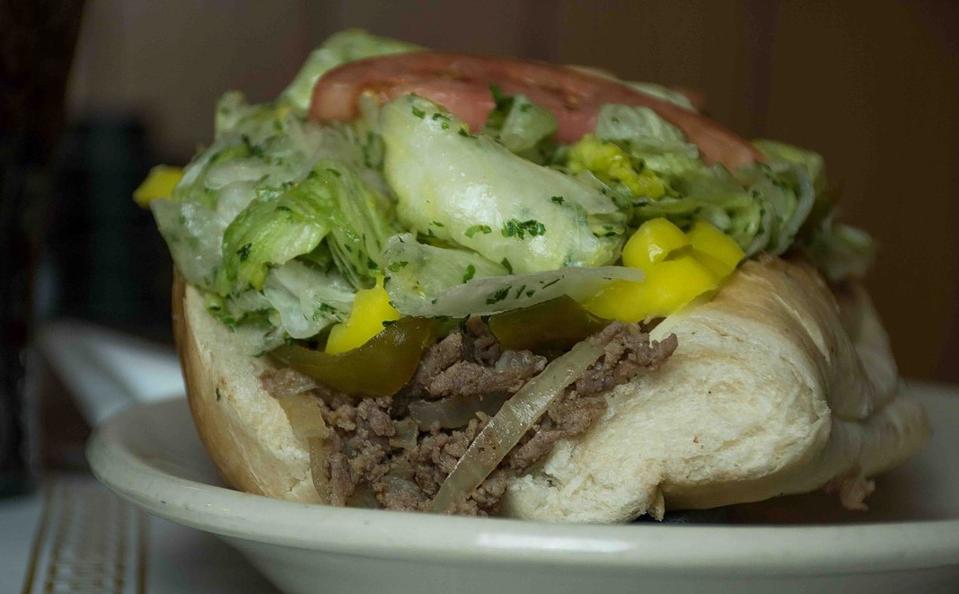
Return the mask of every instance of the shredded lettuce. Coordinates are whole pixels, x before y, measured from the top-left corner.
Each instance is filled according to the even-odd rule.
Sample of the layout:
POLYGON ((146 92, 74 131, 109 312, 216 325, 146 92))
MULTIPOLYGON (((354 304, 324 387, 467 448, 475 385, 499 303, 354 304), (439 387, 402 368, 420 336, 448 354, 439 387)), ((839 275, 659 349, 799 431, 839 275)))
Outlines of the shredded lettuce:
POLYGON ((779 143, 761 141, 758 145, 767 160, 731 173, 720 165, 707 166, 700 157, 697 147, 687 141, 682 132, 648 108, 608 104, 600 110, 594 137, 586 137, 568 151, 566 168, 575 173, 585 169, 608 187, 608 192, 629 215, 632 226, 657 217, 665 217, 685 229, 698 219, 705 219, 733 238, 749 256, 762 252, 781 254, 791 247, 817 201, 822 199, 823 175, 821 158, 814 153, 779 143))
POLYGON ((863 278, 875 259, 876 248, 873 240, 866 232, 851 226, 834 222, 833 217, 829 216, 810 234, 810 238, 801 244, 800 251, 821 270, 830 282, 840 282, 849 278, 863 278))
POLYGON ((335 161, 320 161, 306 178, 283 191, 264 191, 230 225, 224 234, 221 284, 217 287, 221 294, 233 293, 250 287, 261 289, 270 268, 284 264, 298 256, 312 253, 326 236, 331 236, 328 245, 333 261, 342 274, 356 287, 370 285, 381 265, 382 249, 386 239, 391 233, 391 205, 387 199, 366 187, 349 168, 335 161))
POLYGON ((464 249, 434 246, 418 242, 413 234, 406 233, 390 237, 385 251, 386 267, 386 287, 395 308, 404 313, 418 308, 422 301, 429 301, 449 288, 475 279, 505 275, 508 271, 500 264, 493 263, 475 252, 464 249))
POLYGON ((696 112, 695 108, 687 96, 680 92, 654 83, 644 82, 628 82, 627 84, 637 90, 646 94, 673 104, 686 110, 696 112))
POLYGON ((347 318, 351 309, 355 293, 352 286, 336 272, 324 272, 295 260, 271 271, 262 294, 272 307, 271 320, 274 326, 280 327, 289 337, 302 339, 314 336, 331 324, 341 322, 347 318))
POLYGON ((493 95, 495 106, 489 115, 483 132, 497 140, 513 153, 540 164, 548 161, 556 145, 551 140, 557 129, 557 121, 550 111, 533 103, 525 95, 505 96, 495 85, 490 88, 493 95))
POLYGON ((636 107, 614 104, 603 105, 598 114, 595 132, 600 139, 625 144, 633 154, 658 153, 676 153, 691 159, 697 159, 699 152, 694 144, 687 142, 683 132, 662 118, 651 109, 646 107, 636 107))
POLYGON ((312 52, 298 74, 282 94, 283 99, 300 112, 305 112, 309 107, 313 89, 316 82, 326 71, 345 63, 375 56, 419 50, 420 46, 397 40, 375 36, 361 30, 354 29, 340 32, 331 36, 317 49, 312 52))
POLYGON ((355 129, 347 126, 320 127, 308 123, 284 109, 271 104, 248 106, 239 94, 227 94, 219 104, 217 138, 211 146, 200 153, 186 169, 170 200, 153 200, 150 206, 178 267, 190 283, 208 290, 214 290, 223 256, 221 248, 224 231, 259 196, 273 195, 303 179, 320 159, 328 158, 347 163, 363 173, 365 181, 385 186, 378 172, 366 169, 363 159, 363 145, 357 141, 355 129))
POLYGON ((224 233, 222 250, 223 258, 218 293, 223 294, 235 293, 250 287, 261 290, 270 267, 281 265, 302 254, 308 253, 315 249, 330 230, 335 206, 327 194, 315 191, 314 179, 308 179, 285 192, 264 191, 231 223, 224 233))

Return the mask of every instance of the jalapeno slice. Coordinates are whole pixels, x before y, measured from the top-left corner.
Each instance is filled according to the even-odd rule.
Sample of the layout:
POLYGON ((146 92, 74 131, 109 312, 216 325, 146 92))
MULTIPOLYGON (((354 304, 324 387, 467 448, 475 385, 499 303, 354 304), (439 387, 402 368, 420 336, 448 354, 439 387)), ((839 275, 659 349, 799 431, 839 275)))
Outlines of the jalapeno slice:
POLYGON ((324 385, 347 394, 377 396, 392 396, 408 382, 415 372, 423 353, 435 340, 438 325, 431 319, 407 317, 391 324, 360 347, 339 354, 332 354, 295 345, 283 345, 269 353, 277 361, 311 377, 324 385))
POLYGON ((555 351, 565 351, 577 343, 605 327, 609 322, 590 313, 570 297, 564 296, 526 308, 509 311, 494 315, 489 320, 489 328, 504 348, 510 350, 555 351))

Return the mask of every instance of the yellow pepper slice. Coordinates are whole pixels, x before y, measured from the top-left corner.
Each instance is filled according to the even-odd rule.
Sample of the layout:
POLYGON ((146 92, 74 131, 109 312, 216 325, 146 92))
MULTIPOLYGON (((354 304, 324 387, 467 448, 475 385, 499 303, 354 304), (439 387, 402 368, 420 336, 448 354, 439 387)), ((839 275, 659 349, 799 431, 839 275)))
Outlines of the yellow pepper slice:
POLYGON ((622 182, 634 195, 654 199, 662 197, 665 193, 666 187, 662 179, 650 170, 637 171, 626 152, 614 143, 602 141, 592 134, 588 134, 570 148, 568 166, 573 173, 588 171, 607 181, 622 182))
POLYGON ((628 322, 636 322, 672 314, 699 297, 715 291, 723 279, 733 272, 744 255, 738 244, 713 226, 703 221, 696 222, 690 232, 684 233, 666 218, 657 218, 646 222, 635 232, 624 247, 623 260, 625 265, 642 269, 646 274, 646 279, 640 283, 622 281, 612 284, 586 302, 583 307, 596 316, 628 322))
POLYGON ((647 312, 646 317, 657 317, 669 315, 687 305, 698 297, 715 290, 718 286, 720 279, 695 257, 691 255, 684 255, 658 263, 648 273, 644 295, 647 312))
POLYGON ((671 253, 690 244, 690 241, 681 229, 665 218, 656 218, 645 222, 630 238, 624 247, 622 257, 624 265, 648 271, 651 265, 666 259, 671 253))
POLYGON ((388 294, 383 286, 384 280, 382 276, 378 276, 376 284, 373 288, 360 290, 356 294, 350 316, 346 321, 332 327, 326 345, 326 352, 330 354, 339 354, 360 347, 383 330, 386 322, 400 319, 401 315, 390 303, 388 294))
POLYGON ((738 243, 730 237, 712 225, 704 221, 697 221, 687 235, 690 243, 698 258, 720 277, 724 277, 732 272, 745 255, 738 243))
POLYGON ((161 199, 167 199, 171 197, 174 189, 184 175, 181 168, 163 165, 159 165, 152 168, 147 177, 135 191, 133 195, 135 203, 142 207, 147 207, 152 200, 161 199))
POLYGON ((621 281, 614 283, 586 302, 584 306, 588 311, 600 317, 628 322, 637 322, 674 313, 700 296, 715 290, 720 281, 706 266, 690 255, 683 255, 676 258, 663 261, 651 267, 644 282, 640 283, 621 281))
POLYGON ((592 314, 601 318, 626 322, 636 322, 643 321, 648 315, 646 282, 642 283, 636 283, 625 281, 618 281, 611 284, 584 303, 583 307, 592 314))

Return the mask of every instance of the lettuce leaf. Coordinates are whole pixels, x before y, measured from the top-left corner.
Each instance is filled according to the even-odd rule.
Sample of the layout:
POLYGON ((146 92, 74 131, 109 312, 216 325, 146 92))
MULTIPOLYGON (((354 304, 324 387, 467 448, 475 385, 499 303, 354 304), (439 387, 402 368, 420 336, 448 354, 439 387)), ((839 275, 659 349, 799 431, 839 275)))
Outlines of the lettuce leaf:
POLYGON ((332 260, 343 275, 354 287, 370 286, 382 263, 382 250, 387 237, 391 234, 391 205, 386 198, 367 187, 350 168, 335 161, 320 161, 305 179, 283 191, 264 191, 227 227, 223 240, 223 262, 218 290, 220 294, 236 293, 250 287, 258 290, 262 288, 271 267, 282 265, 299 256, 312 253, 327 236, 332 260))
POLYGON ((557 129, 557 121, 550 111, 533 103, 525 95, 505 96, 494 84, 491 88, 495 104, 487 119, 483 132, 500 142, 513 153, 539 164, 548 161, 554 147, 552 137, 557 129))
POLYGON ((834 222, 833 217, 829 216, 812 233, 808 241, 804 242, 800 249, 803 254, 820 269, 828 281, 836 283, 851 278, 863 278, 875 259, 876 249, 874 242, 867 232, 851 226, 834 222))
POLYGON ((616 260, 626 219, 611 199, 594 188, 560 172, 536 164, 515 155, 484 134, 471 135, 466 125, 432 102, 410 95, 385 104, 381 113, 381 130, 386 148, 384 172, 398 198, 397 210, 402 223, 410 230, 456 246, 470 248, 492 262, 508 261, 517 272, 549 270, 569 265, 602 265, 616 260))
POLYGON ((384 255, 386 262, 386 287, 394 306, 404 313, 417 308, 422 300, 428 301, 451 287, 467 282, 471 279, 507 275, 506 268, 489 260, 470 250, 429 245, 418 242, 413 234, 406 233, 394 236, 389 239, 384 255))
POLYGON ((697 111, 687 96, 680 92, 654 83, 644 82, 627 82, 626 84, 643 93, 673 104, 689 111, 697 111))
POLYGON ((510 271, 467 250, 435 247, 417 242, 411 233, 392 237, 387 247, 388 273, 386 288, 394 307, 405 315, 426 317, 484 315, 530 306, 565 295, 580 301, 590 297, 615 280, 641 281, 645 276, 637 269, 616 266, 585 268, 572 267, 526 274, 503 274, 510 271))
POLYGON ((419 50, 420 46, 397 40, 375 36, 361 30, 355 29, 337 33, 328 38, 322 45, 311 53, 295 78, 282 94, 282 98, 300 112, 304 114, 309 107, 314 85, 323 74, 332 68, 351 61, 382 55, 419 50))
POLYGON ((665 120, 650 108, 613 104, 608 104, 601 107, 597 117, 597 122, 595 130, 596 136, 603 140, 620 143, 640 158, 647 153, 663 154, 668 153, 675 153, 690 159, 697 159, 699 152, 694 144, 687 142, 683 133, 676 127, 665 120))
POLYGON ((338 272, 324 272, 295 260, 271 271, 265 284, 263 295, 272 308, 270 322, 292 338, 303 339, 313 337, 331 324, 341 322, 347 318, 352 307, 355 291, 338 272))

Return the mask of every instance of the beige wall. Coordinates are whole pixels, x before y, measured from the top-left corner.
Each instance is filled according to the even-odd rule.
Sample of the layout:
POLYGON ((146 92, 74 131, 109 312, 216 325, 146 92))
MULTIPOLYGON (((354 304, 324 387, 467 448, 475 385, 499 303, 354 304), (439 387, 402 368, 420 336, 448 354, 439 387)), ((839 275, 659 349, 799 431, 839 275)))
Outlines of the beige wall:
POLYGON ((148 117, 162 153, 182 160, 210 136, 213 102, 224 89, 238 88, 258 100, 280 91, 310 48, 329 33, 352 25, 444 49, 520 55, 601 66, 625 76, 699 89, 707 96, 709 112, 745 135, 775 137, 819 150, 826 156, 831 177, 842 185, 846 217, 869 229, 881 241, 882 253, 869 283, 892 335, 900 363, 906 374, 959 380, 959 164, 959 2, 854 2, 698 1, 666 2, 508 1, 504 0, 427 2, 222 0, 217 2, 122 0, 89 0, 68 102, 74 113, 110 108, 139 111, 148 117))

